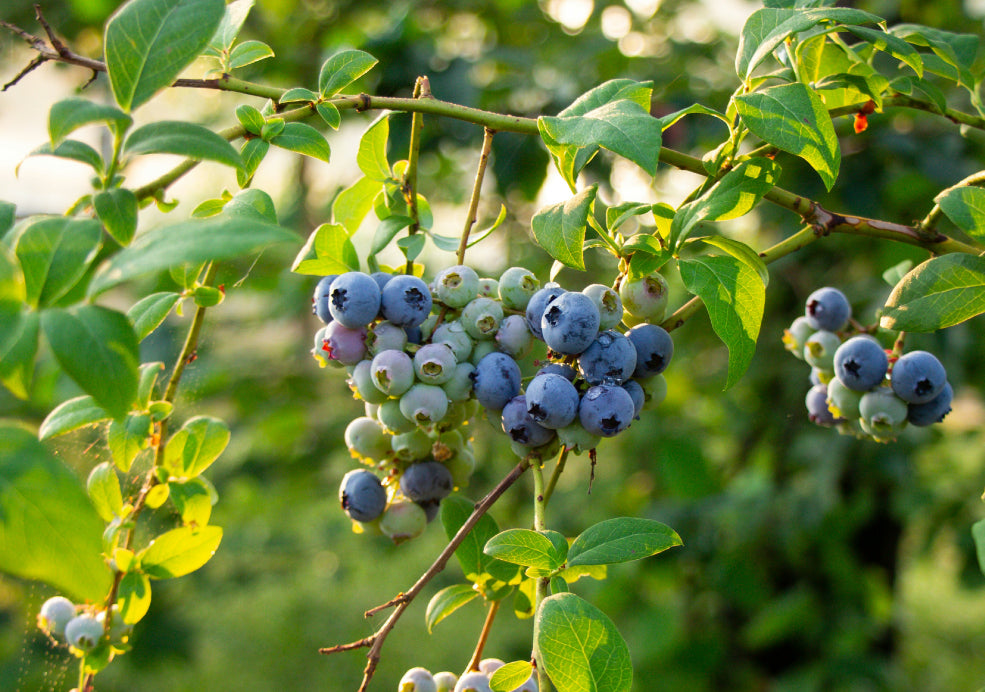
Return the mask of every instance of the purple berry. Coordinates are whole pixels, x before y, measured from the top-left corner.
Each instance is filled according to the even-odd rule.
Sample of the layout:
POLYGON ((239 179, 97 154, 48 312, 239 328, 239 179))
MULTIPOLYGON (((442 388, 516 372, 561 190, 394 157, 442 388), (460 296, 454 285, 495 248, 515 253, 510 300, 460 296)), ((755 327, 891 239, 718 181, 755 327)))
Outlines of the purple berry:
POLYGON ((852 314, 851 307, 845 295, 838 289, 831 287, 823 287, 813 292, 806 301, 805 316, 810 326, 815 330, 838 331, 846 326, 852 314))
POLYGON ((888 366, 888 358, 884 349, 875 339, 867 336, 857 336, 849 339, 840 345, 835 352, 833 362, 835 375, 848 389, 861 392, 868 391, 881 384, 885 377, 888 366))
POLYGON ((584 429, 590 433, 604 437, 612 437, 628 427, 635 416, 635 408, 631 395, 621 386, 602 384, 590 388, 583 396, 579 408, 579 419, 584 429))

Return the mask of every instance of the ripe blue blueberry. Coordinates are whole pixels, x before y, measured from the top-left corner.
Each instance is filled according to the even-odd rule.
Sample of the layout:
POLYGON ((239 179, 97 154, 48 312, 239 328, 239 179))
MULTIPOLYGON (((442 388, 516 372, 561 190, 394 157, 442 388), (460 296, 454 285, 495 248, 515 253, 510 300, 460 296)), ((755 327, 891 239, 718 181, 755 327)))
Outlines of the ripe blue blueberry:
POLYGON ((635 407, 631 396, 626 390, 617 385, 602 384, 589 388, 582 398, 579 408, 579 419, 582 425, 589 433, 603 437, 612 437, 628 427, 635 416, 635 407))
POLYGON ((862 392, 871 390, 883 382, 888 366, 888 358, 884 349, 875 339, 867 336, 855 336, 842 343, 835 351, 833 363, 835 375, 847 387, 852 390, 862 392))
POLYGON ((585 380, 593 386, 604 382, 612 384, 621 384, 632 376, 637 366, 637 351, 630 339, 613 330, 608 330, 599 334, 591 344, 579 357, 579 368, 585 380))
POLYGON ((576 418, 580 401, 578 393, 573 383, 562 375, 554 373, 537 374, 529 383, 526 390, 526 398, 527 410, 533 420, 545 428, 556 429, 567 426, 576 418))
POLYGON ((421 667, 416 667, 409 670, 403 675, 398 684, 398 692, 438 692, 438 687, 434 678, 430 672, 426 669, 421 667))
POLYGON ((66 625, 76 616, 75 606, 70 600, 62 596, 55 596, 45 601, 40 610, 37 621, 38 627, 53 637, 60 638, 64 637, 66 625))
POLYGON ((942 421, 951 410, 951 405, 953 397, 953 390, 951 384, 946 382, 944 388, 935 398, 928 402, 919 404, 909 404, 908 409, 907 420, 915 426, 924 427, 942 421))
POLYGON ((453 489, 453 479, 449 469, 438 461, 430 460, 412 464, 407 467, 400 479, 400 488, 404 495, 410 499, 417 502, 432 500, 440 500, 449 495, 453 489))
POLYGON ((494 352, 486 355, 479 361, 473 374, 473 390, 475 397, 481 405, 490 410, 499 412, 514 397, 520 392, 521 372, 519 367, 515 360, 505 353, 494 352))
POLYGON ((429 426, 441 420, 447 413, 449 402, 445 393, 439 386, 416 383, 400 397, 400 409, 404 416, 413 421, 420 426, 429 426))
POLYGON ((386 319, 401 327, 411 327, 421 325, 429 315, 432 307, 432 298, 426 283, 421 279, 415 276, 404 274, 392 277, 383 290, 381 300, 383 314, 386 319))
POLYGON ((327 324, 333 320, 329 307, 330 297, 330 288, 332 283, 339 275, 333 274, 321 278, 315 287, 312 299, 312 311, 323 323, 327 324))
POLYGON ((518 395, 509 401, 502 410, 501 421, 503 430, 508 434, 512 441, 526 447, 538 447, 549 442, 555 435, 553 430, 538 424, 528 412, 526 397, 522 395, 518 395))
POLYGON ((646 400, 646 394, 641 384, 635 380, 629 380, 622 383, 622 387, 630 394, 634 404, 634 420, 639 420, 640 414, 646 400))
POLYGON ((810 421, 820 426, 829 427, 835 424, 836 420, 828 408, 827 403, 827 386, 820 384, 812 387, 808 392, 805 398, 805 402, 808 412, 810 421))
POLYGON ((386 506, 386 493, 378 477, 370 471, 363 469, 356 469, 346 473, 341 482, 339 496, 342 508, 350 518, 362 522, 371 522, 382 514, 386 506))
POLYGON ((936 398, 943 390, 947 382, 946 371, 938 359, 931 353, 924 351, 912 351, 901 356, 894 365, 891 377, 892 390, 902 399, 908 403, 921 404, 929 402, 936 398))
POLYGON ((65 626, 65 638, 69 645, 82 652, 87 653, 93 650, 99 642, 103 635, 103 624, 98 621, 96 617, 88 613, 84 613, 74 617, 65 626))
POLYGON ((347 272, 338 276, 332 283, 330 289, 329 309, 334 320, 351 329, 363 328, 376 318, 380 308, 381 293, 378 284, 367 274, 360 272, 347 272))
POLYGON ((556 298, 548 304, 541 321, 541 327, 544 341, 552 351, 565 355, 578 355, 587 349, 597 336, 600 322, 600 315, 594 301, 583 293, 569 292, 556 298))
POLYGON ((833 332, 843 329, 847 324, 852 314, 851 307, 845 295, 838 288, 824 287, 813 292, 806 301, 805 316, 808 323, 813 329, 833 332))
POLYGON ((504 271, 499 280, 498 292, 500 300, 505 307, 512 310, 525 311, 530 299, 540 288, 540 282, 532 272, 526 268, 513 266, 504 271))
POLYGON ((600 314, 600 330, 606 330, 614 328, 623 320, 623 305, 618 293, 610 287, 602 284, 591 284, 581 291, 595 302, 600 314))
POLYGON ((570 365, 563 363, 549 362, 538 370, 535 376, 543 374, 558 374, 573 382, 578 374, 577 370, 570 365))
POLYGON ((479 295, 479 278, 474 269, 464 265, 456 265, 442 270, 435 278, 434 282, 437 300, 452 308, 459 308, 464 306, 479 295))
POLYGON ((626 336, 632 343, 637 353, 636 367, 633 373, 635 377, 646 378, 662 373, 668 366, 673 355, 674 349, 673 342, 668 332, 658 325, 650 324, 640 324, 627 331, 626 336))
POLYGON ((371 375, 374 385, 382 392, 394 397, 399 397, 413 386, 415 378, 413 359, 403 351, 393 350, 387 350, 376 355, 371 361, 371 375))
POLYGON ((557 283, 548 283, 531 297, 527 305, 525 316, 532 334, 538 339, 543 340, 542 323, 542 319, 548 304, 556 298, 566 292, 557 283))

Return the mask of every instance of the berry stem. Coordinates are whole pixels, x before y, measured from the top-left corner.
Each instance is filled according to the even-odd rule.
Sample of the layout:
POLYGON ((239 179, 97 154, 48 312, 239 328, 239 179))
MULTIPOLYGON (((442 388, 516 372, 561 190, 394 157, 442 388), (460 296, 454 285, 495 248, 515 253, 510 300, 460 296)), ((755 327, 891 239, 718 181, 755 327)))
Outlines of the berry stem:
MULTIPOLYGON (((406 202, 412 222, 408 228, 408 236, 413 236, 418 232, 420 225, 416 186, 421 134, 423 123, 423 113, 415 112, 412 117, 407 168, 403 177, 401 190, 406 202)), ((417 77, 413 94, 415 99, 431 98, 430 86, 427 76, 417 77)), ((413 260, 408 257, 404 273, 413 274, 413 260)))
MULTIPOLYGON (((546 511, 546 493, 542 466, 536 462, 531 464, 534 481, 534 530, 541 531, 546 529, 545 515, 546 511)), ((540 665, 541 657, 535 641, 532 656, 537 665, 536 667, 538 686, 540 690, 546 691, 551 689, 549 679, 543 665, 540 665)), ((549 595, 549 579, 544 577, 536 579, 535 602, 535 613, 539 611, 541 604, 549 595)))
POLYGON ((484 136, 478 165, 466 217, 465 224, 457 251, 457 264, 463 264, 470 233, 477 220, 477 212, 482 183, 490 154, 495 130, 485 127, 484 136))
POLYGON ((543 501, 545 508, 549 502, 561 474, 565 467, 568 454, 568 449, 563 446, 558 456, 555 467, 545 489, 543 501))
POLYGON ((494 600, 489 603, 489 608, 473 654, 464 672, 465 673, 479 670, 479 663, 482 658, 482 654, 501 602, 500 600, 494 600))

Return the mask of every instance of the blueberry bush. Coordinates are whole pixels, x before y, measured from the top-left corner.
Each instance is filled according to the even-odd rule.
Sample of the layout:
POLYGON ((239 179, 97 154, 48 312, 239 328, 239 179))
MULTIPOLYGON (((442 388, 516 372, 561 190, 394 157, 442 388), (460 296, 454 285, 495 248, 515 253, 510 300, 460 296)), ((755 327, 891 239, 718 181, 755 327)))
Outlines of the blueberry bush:
MULTIPOLYGON (((607 449, 661 415, 678 379, 711 371, 732 392, 755 367, 757 344, 782 339, 764 330, 770 290, 793 275, 794 260, 841 235, 861 247, 905 247, 918 255, 874 268, 886 287, 873 315, 855 313, 847 281, 859 275, 829 276, 804 259, 799 314, 782 334, 783 347, 811 367, 804 419, 826 428, 824 444, 899 445, 902 437, 947 419, 963 383, 942 357, 907 345, 924 335, 964 327, 985 310, 985 173, 972 171, 916 193, 923 207, 916 220, 870 216, 863 178, 841 169, 859 139, 890 126, 893 115, 951 126, 943 137, 975 143, 985 129, 979 36, 886 19, 869 11, 817 2, 772 0, 744 20, 724 97, 665 106, 663 81, 614 76, 572 96, 562 107, 513 115, 507 98, 482 109, 437 91, 428 75, 410 76, 406 97, 370 92, 374 71, 400 61, 384 43, 335 49, 296 86, 239 76, 277 59, 274 45, 241 36, 254 0, 127 0, 104 22, 100 58, 75 53, 37 10, 42 37, 4 20, 4 30, 27 41, 35 56, 6 86, 12 93, 49 61, 88 70, 107 98, 82 93, 50 107, 47 139, 29 154, 77 161, 91 178, 91 189, 62 214, 24 214, 13 202, 0 202, 0 384, 36 411, 0 420, 0 571, 56 590, 31 615, 52 647, 77 663, 76 691, 94 690, 125 653, 136 657, 154 630, 141 627, 167 582, 200 572, 244 525, 212 523, 221 501, 210 472, 236 439, 239 413, 193 415, 184 396, 212 317, 258 273, 294 282, 310 300, 309 331, 292 352, 313 356, 307 366, 360 404, 324 414, 345 421, 332 443, 347 448, 352 463, 330 469, 339 484, 336 510, 364 541, 386 541, 388 563, 397 564, 403 544, 435 531, 447 541, 417 579, 383 603, 352 606, 384 617, 367 636, 321 643, 321 656, 367 655, 359 690, 514 692, 647 689, 634 682, 634 649, 647 646, 646 630, 624 640, 616 619, 592 602, 593 586, 639 560, 675 560, 693 535, 701 552, 701 521, 676 507, 658 518, 627 510, 588 523, 554 511, 572 473, 587 473, 587 487, 635 483, 605 473, 607 449), (284 213, 256 180, 275 152, 332 165, 334 148, 354 124, 361 128, 354 159, 359 173, 310 220, 284 213), (378 670, 409 606, 425 599, 428 631, 476 602, 485 610, 480 630, 459 654, 458 672, 430 673, 426 646, 402 677, 382 681, 378 670), (438 203, 455 178, 431 157, 425 123, 481 136, 474 172, 450 225, 438 203), (238 96, 221 129, 194 119, 157 119, 155 104, 173 88, 238 96), (630 199, 606 175, 618 169, 653 182, 667 169, 688 172, 692 188, 675 202, 630 199), (504 602, 529 626, 525 653, 509 661, 484 656, 487 639, 504 602), (168 191, 198 165, 230 170, 236 189, 217 188, 191 210, 168 191), (704 329, 702 311, 727 353, 723 362, 675 344, 679 330, 704 329), (507 194, 501 163, 511 155, 542 162, 526 193, 507 194), (533 479, 516 526, 502 529, 492 513, 527 474, 533 479), (735 220, 778 213, 779 236, 764 244, 735 231, 735 220), (145 156, 178 156, 175 167, 137 187, 130 172, 145 156), (566 194, 529 211, 549 164, 566 194), (514 245, 534 259, 489 271, 492 257, 514 245), (177 352, 149 359, 163 331, 182 329, 177 352), (62 401, 39 395, 44 380, 65 382, 62 401), (76 137, 95 128, 104 139, 102 150, 76 137), (827 199, 854 201, 858 207, 834 211, 827 199), (498 448, 477 441, 492 431, 502 437, 498 448), (59 445, 87 434, 88 446, 59 445)), ((786 599, 744 635, 744 646, 785 641, 816 597, 805 591, 786 599)), ((985 558, 985 525, 968 520, 961 530, 985 558)), ((218 339, 237 339, 236 327, 219 321, 218 339)), ((746 676, 734 688, 757 686, 746 676)))

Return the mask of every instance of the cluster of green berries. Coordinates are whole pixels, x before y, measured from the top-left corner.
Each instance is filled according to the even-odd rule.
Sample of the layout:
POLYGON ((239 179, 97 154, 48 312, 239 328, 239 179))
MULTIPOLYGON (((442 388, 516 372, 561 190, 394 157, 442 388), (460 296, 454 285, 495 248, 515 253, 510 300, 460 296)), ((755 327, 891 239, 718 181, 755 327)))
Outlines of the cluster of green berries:
POLYGON ((359 529, 378 530, 398 542, 417 536, 437 514, 441 500, 455 489, 466 486, 476 464, 467 423, 480 412, 509 436, 516 455, 546 458, 563 446, 576 452, 593 449, 601 439, 625 430, 648 402, 659 403, 667 393, 662 373, 674 354, 670 334, 657 325, 667 309, 667 285, 659 274, 623 282, 618 290, 596 283, 581 291, 567 291, 553 283, 544 286, 527 268, 510 267, 498 279, 482 278, 469 266, 457 265, 440 271, 429 285, 417 276, 354 272, 321 278, 314 292, 312 310, 326 324, 318 330, 312 352, 321 365, 345 368, 355 397, 365 402, 365 415, 351 421, 344 438, 352 455, 367 465, 345 475, 340 490, 341 505, 359 529), (538 341, 547 345, 540 369, 525 385, 519 362, 529 357, 538 341))
POLYGON ((107 612, 103 609, 97 612, 77 606, 64 596, 56 596, 49 599, 42 604, 37 620, 38 627, 55 641, 67 644, 76 656, 83 657, 93 652, 99 647, 107 645, 117 652, 124 651, 133 627, 124 622, 118 606, 114 605, 110 612, 111 621, 107 630, 106 623, 107 612))
POLYGON ((941 421, 950 412, 953 392, 942 363, 929 352, 917 350, 899 356, 888 350, 872 335, 851 329, 851 306, 843 293, 836 288, 824 287, 808 296, 804 316, 796 318, 783 335, 785 347, 812 366, 811 385, 805 400, 811 422, 827 427, 838 427, 840 431, 883 441, 893 440, 908 424, 923 427, 941 421))
MULTIPOLYGON (((490 680, 494 673, 505 664, 502 660, 495 658, 487 658, 479 662, 478 670, 465 673, 460 678, 449 672, 440 672, 433 675, 424 667, 416 667, 407 671, 398 683, 397 692, 491 692, 490 680)), ((538 686, 534 672, 530 677, 518 687, 514 688, 511 692, 538 692, 538 686)))

